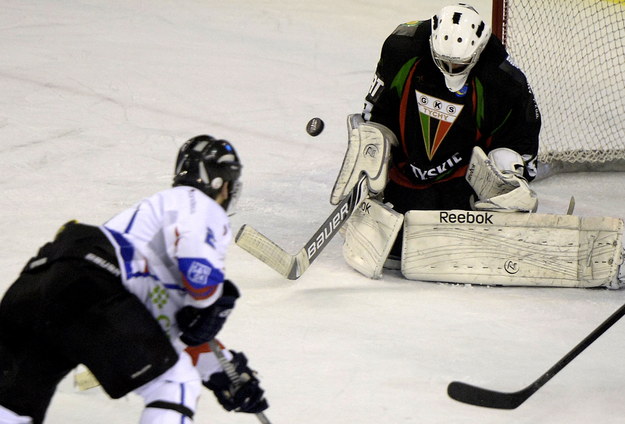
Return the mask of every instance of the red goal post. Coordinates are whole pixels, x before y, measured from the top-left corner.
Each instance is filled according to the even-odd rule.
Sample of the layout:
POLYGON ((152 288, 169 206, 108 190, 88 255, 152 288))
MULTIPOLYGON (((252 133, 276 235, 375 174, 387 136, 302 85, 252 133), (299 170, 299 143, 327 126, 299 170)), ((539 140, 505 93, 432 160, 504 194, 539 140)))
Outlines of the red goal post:
POLYGON ((492 13, 493 32, 504 42, 513 62, 524 71, 533 90, 542 114, 541 145, 539 153, 539 175, 545 176, 557 172, 598 171, 625 171, 625 0, 493 0, 492 13))

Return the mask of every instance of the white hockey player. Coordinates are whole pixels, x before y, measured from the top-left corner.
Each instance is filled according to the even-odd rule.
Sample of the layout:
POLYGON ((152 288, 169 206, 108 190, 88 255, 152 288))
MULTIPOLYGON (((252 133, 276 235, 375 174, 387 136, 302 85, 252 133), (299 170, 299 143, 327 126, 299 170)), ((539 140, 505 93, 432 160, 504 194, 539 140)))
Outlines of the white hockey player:
POLYGON ((76 365, 85 364, 111 398, 119 398, 132 391, 143 397, 146 405, 139 422, 167 424, 191 423, 202 385, 212 390, 226 410, 257 413, 268 407, 258 381, 241 352, 225 352, 242 378, 243 384, 237 391, 206 344, 218 334, 239 295, 236 286, 224 277, 224 261, 231 234, 227 212, 232 208, 239 192, 241 164, 230 142, 203 135, 192 138, 181 147, 177 159, 173 188, 159 192, 117 215, 100 227, 70 222, 28 262, 19 277, 6 293, 0 305, 0 423, 42 423, 57 385, 76 365))

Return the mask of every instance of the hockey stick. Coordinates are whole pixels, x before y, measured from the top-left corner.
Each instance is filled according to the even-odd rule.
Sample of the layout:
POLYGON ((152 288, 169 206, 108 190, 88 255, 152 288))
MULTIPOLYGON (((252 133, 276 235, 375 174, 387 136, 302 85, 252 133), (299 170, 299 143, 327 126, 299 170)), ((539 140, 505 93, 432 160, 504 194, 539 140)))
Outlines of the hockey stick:
MULTIPOLYGON (((222 367, 223 367, 226 374, 237 390, 241 385, 240 375, 237 372, 233 364, 226 358, 221 349, 218 342, 214 339, 210 341, 209 340, 208 344, 212 352, 214 353, 222 367)), ((262 411, 255 414, 259 421, 263 424, 272 424, 262 411)))
POLYGON ((506 409, 513 409, 517 408, 582 352, 614 324, 625 315, 625 305, 623 305, 590 334, 546 372, 531 384, 523 389, 516 392, 501 392, 483 388, 460 382, 455 381, 449 384, 447 391, 449 396, 455 400, 473 405, 491 408, 506 409))
POLYGON ((275 243, 249 225, 243 225, 235 238, 235 243, 291 281, 300 277, 325 247, 368 194, 367 177, 363 172, 352 190, 337 206, 323 224, 297 254, 291 255, 275 243))

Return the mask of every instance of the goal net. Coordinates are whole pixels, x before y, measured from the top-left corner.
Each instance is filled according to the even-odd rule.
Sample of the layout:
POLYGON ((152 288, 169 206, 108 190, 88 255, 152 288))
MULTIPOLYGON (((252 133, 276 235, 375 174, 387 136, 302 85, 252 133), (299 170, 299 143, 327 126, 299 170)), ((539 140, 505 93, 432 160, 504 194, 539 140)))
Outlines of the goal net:
POLYGON ((625 0, 493 0, 493 31, 505 44, 513 62, 524 71, 533 90, 542 114, 539 159, 539 174, 544 176, 557 172, 616 170, 625 171, 625 0))

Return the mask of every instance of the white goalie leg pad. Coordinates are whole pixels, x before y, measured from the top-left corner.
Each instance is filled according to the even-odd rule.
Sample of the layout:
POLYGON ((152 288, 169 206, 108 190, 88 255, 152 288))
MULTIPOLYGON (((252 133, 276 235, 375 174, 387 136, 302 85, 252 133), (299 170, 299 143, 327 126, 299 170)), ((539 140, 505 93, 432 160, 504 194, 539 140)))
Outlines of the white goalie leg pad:
POLYGON ((346 262, 353 268, 369 278, 378 279, 382 277, 382 271, 384 263, 403 223, 404 215, 395 211, 388 206, 383 204, 376 200, 366 199, 352 215, 346 223, 345 240, 343 247, 343 255, 346 262))
POLYGON ((336 205, 346 196, 350 193, 352 189, 357 182, 362 172, 366 173, 369 192, 373 195, 380 193, 386 185, 388 177, 388 166, 390 159, 390 148, 392 143, 397 144, 396 136, 389 129, 382 125, 363 121, 362 115, 356 114, 348 115, 347 121, 349 138, 347 152, 331 194, 330 203, 336 205))
POLYGON ((404 238, 402 254, 402 272, 406 279, 489 285, 572 287, 619 287, 618 269, 623 260, 622 253, 622 239, 623 221, 617 218, 603 217, 581 217, 565 215, 483 212, 453 210, 449 211, 408 211, 404 224, 404 238))
POLYGON ((474 202, 474 209, 505 212, 536 212, 538 202, 535 192, 531 190, 527 182, 522 176, 524 164, 522 157, 516 152, 510 149, 504 148, 495 149, 487 156, 481 148, 476 146, 473 150, 467 173, 465 177, 478 196, 479 200, 474 202))

